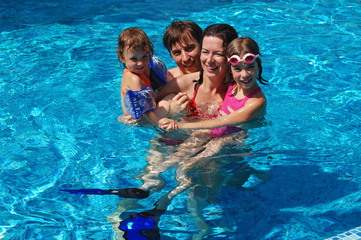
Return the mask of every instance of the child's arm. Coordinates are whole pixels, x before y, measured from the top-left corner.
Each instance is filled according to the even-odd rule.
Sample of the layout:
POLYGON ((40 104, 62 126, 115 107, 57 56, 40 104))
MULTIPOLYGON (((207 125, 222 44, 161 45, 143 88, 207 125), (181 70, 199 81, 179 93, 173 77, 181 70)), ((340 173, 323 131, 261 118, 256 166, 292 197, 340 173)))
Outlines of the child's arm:
MULTIPOLYGON (((127 73, 123 73, 123 75, 121 85, 121 91, 125 93, 124 94, 130 90, 133 91, 138 91, 144 88, 143 84, 144 85, 142 80, 136 75, 130 72, 125 72, 127 73)), ((128 113, 125 107, 124 102, 124 98, 123 93, 121 97, 122 108, 124 115, 127 115, 128 113)))
POLYGON ((167 130, 176 129, 180 128, 183 129, 208 129, 215 128, 223 126, 232 125, 236 125, 250 120, 264 113, 266 108, 266 98, 259 98, 250 100, 245 104, 245 106, 238 110, 233 112, 228 115, 215 119, 211 120, 207 120, 196 122, 179 122, 169 119, 161 119, 158 123, 160 128, 167 130))
POLYGON ((142 116, 144 116, 148 119, 147 120, 157 126, 158 122, 160 119, 157 115, 154 110, 150 110, 152 111, 149 111, 142 116))
MULTIPOLYGON (((130 90, 133 91, 137 91, 141 90, 145 87, 143 82, 137 75, 130 72, 128 72, 123 75, 122 84, 122 90, 126 92, 130 90)), ((156 125, 160 119, 154 111, 154 109, 143 114, 150 122, 156 125)), ((122 95, 122 106, 124 114, 128 113, 124 105, 124 100, 122 95)))
POLYGON ((131 72, 125 72, 123 75, 121 85, 122 90, 125 92, 130 91, 128 90, 134 91, 138 91, 144 88, 145 87, 143 82, 140 77, 135 74, 131 72))

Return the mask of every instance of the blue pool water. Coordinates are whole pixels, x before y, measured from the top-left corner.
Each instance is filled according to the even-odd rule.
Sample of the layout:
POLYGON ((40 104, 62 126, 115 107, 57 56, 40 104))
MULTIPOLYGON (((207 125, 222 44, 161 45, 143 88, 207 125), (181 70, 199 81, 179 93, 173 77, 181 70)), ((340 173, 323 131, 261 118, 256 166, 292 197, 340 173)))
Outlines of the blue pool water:
MULTIPOLYGON (((204 161, 209 167, 194 169, 193 177, 206 176, 211 166, 216 165, 218 170, 210 172, 225 177, 220 190, 204 207, 202 224, 193 216, 191 192, 187 191, 177 195, 160 219, 159 226, 162 239, 197 239, 205 229, 210 230, 203 239, 325 239, 361 225, 361 152, 360 139, 361 85, 361 2, 356 0, 282 1, 230 1, 222 0, 200 1, 150 1, 146 0, 122 1, 109 0, 51 1, 3 1, 0 6, 0 191, 0 239, 110 239, 119 237, 119 233, 114 232, 109 216, 115 213, 120 199, 115 196, 90 196, 72 195, 59 191, 65 188, 99 188, 103 189, 136 187, 142 184, 138 176, 151 159, 164 160, 177 148, 162 144, 159 140, 161 132, 153 128, 126 126, 117 122, 117 116, 122 115, 119 90, 122 72, 115 53, 118 35, 125 27, 138 26, 145 30, 154 44, 156 55, 162 58, 170 69, 175 66, 161 41, 166 27, 173 19, 187 19, 195 21, 203 28, 214 23, 228 23, 235 27, 240 36, 250 36, 259 43, 263 57, 264 76, 270 84, 262 87, 268 99, 268 111, 265 122, 249 130, 246 142, 228 146, 204 161)), ((153 193, 150 197, 128 205, 121 215, 123 219, 133 213, 150 210, 158 198, 177 185, 175 168, 171 168, 162 175, 166 183, 165 188, 153 193)))

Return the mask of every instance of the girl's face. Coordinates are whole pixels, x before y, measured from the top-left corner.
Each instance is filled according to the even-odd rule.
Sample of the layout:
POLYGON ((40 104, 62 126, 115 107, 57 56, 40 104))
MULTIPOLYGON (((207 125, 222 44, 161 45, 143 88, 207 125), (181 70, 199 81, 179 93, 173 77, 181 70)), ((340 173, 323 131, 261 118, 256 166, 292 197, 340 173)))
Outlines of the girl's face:
POLYGON ((225 50, 223 47, 223 40, 220 38, 213 36, 207 36, 203 38, 201 54, 200 61, 201 59, 201 64, 205 74, 210 78, 213 77, 220 76, 224 76, 226 75, 227 67, 226 63, 225 50))
POLYGON ((149 53, 145 52, 145 51, 138 48, 134 50, 129 50, 131 49, 126 48, 123 53, 123 57, 124 58, 120 59, 126 66, 130 71, 138 74, 142 74, 144 71, 148 69, 148 66, 150 61, 149 57, 149 53))
POLYGON ((238 87, 245 89, 248 89, 252 87, 256 82, 258 77, 259 67, 257 61, 254 61, 254 62, 250 64, 240 63, 239 65, 235 66, 232 65, 231 68, 232 74, 235 81, 238 87))
POLYGON ((171 47, 171 56, 183 74, 191 73, 199 71, 200 65, 200 45, 193 37, 190 39, 186 39, 188 40, 178 42, 171 47))

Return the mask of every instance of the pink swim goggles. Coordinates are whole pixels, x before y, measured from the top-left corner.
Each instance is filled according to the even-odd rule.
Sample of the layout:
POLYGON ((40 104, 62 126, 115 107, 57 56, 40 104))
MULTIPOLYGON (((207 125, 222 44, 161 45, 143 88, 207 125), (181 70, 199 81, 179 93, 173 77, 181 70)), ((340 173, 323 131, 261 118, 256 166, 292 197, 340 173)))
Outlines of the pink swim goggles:
POLYGON ((259 56, 259 54, 255 55, 251 53, 248 53, 244 55, 242 59, 237 55, 233 55, 229 58, 228 59, 229 63, 233 65, 233 66, 237 66, 238 65, 242 62, 246 64, 250 64, 254 62, 259 56))

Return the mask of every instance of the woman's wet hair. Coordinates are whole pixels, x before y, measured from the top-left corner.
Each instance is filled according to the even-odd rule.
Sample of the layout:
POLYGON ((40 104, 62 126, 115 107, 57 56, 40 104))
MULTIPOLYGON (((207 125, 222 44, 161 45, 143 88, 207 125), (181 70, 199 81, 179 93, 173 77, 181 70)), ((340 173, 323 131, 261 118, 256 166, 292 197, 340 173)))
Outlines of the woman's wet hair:
POLYGON ((225 51, 230 43, 230 42, 239 37, 238 36, 237 31, 231 26, 227 24, 215 24, 208 26, 203 33, 202 40, 207 36, 212 36, 217 37, 223 40, 223 47, 225 51))
MULTIPOLYGON (((249 37, 239 37, 241 38, 234 39, 228 46, 226 54, 227 58, 228 58, 234 55, 237 55, 241 57, 248 53, 251 53, 255 55, 261 55, 258 44, 254 40, 249 37)), ((261 84, 267 84, 267 80, 265 80, 262 76, 262 67, 261 60, 259 57, 255 59, 259 67, 258 79, 261 84)), ((229 78, 228 84, 229 84, 234 81, 232 77, 230 80, 229 78)))

